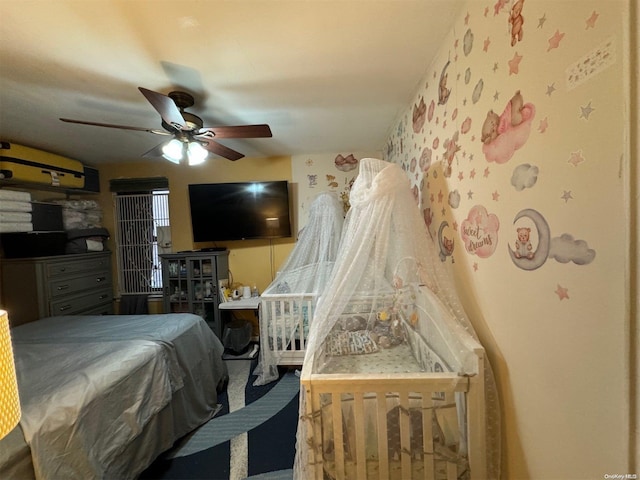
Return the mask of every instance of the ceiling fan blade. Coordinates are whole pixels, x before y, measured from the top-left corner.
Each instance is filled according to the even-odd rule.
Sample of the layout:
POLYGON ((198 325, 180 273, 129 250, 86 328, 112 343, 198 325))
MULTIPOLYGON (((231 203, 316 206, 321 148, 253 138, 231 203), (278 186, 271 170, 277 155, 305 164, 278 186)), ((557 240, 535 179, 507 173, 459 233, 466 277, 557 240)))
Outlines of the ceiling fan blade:
POLYGON ((162 148, 164 147, 166 143, 161 143, 143 154, 142 157, 149 157, 154 158, 161 157, 163 156, 163 152, 162 148))
POLYGON ((205 149, 213 153, 230 160, 234 161, 244 157, 244 155, 236 151, 214 141, 205 137, 195 136, 194 138, 198 139, 202 144, 205 149))
POLYGON ((273 137, 269 125, 263 124, 259 124, 257 125, 227 126, 213 127, 205 127, 199 130, 199 134, 205 134, 208 132, 213 133, 214 136, 218 138, 254 138, 273 137))
POLYGON ((64 118, 59 119, 64 122, 71 123, 112 128, 128 130, 143 131, 159 135, 172 135, 171 133, 161 130, 130 126, 110 124, 96 122, 92 122, 76 120, 64 118))
POLYGON ((158 112, 164 121, 178 130, 182 129, 186 123, 179 109, 171 98, 160 93, 152 91, 142 87, 138 87, 140 91, 158 112))

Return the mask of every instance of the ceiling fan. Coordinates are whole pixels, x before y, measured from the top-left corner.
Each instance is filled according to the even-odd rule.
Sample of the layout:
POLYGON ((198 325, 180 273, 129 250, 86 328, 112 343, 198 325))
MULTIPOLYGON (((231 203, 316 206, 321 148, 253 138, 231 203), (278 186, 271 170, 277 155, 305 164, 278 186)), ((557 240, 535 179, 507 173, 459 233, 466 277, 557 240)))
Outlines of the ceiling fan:
POLYGON ((164 130, 84 121, 65 118, 59 118, 63 122, 129 130, 143 131, 159 135, 173 136, 172 140, 157 146, 142 155, 146 157, 163 157, 177 164, 186 157, 190 166, 204 162, 209 152, 233 161, 241 159, 244 155, 217 142, 216 139, 231 138, 256 138, 273 137, 269 126, 265 124, 232 126, 204 127, 201 118, 184 110, 194 105, 194 97, 188 93, 179 91, 174 91, 166 95, 141 87, 137 87, 160 115, 162 120, 161 124, 164 130))

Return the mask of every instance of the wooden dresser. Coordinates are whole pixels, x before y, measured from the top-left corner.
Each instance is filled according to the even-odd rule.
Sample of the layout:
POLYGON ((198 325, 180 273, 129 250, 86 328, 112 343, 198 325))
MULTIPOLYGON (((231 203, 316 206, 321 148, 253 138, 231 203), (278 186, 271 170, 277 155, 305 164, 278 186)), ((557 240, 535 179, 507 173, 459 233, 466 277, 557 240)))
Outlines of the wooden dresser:
POLYGON ((97 252, 91 253, 1 260, 2 280, 2 307, 8 311, 11 325, 15 326, 49 316, 60 315, 95 314, 113 314, 113 294, 111 260, 111 252, 97 252))

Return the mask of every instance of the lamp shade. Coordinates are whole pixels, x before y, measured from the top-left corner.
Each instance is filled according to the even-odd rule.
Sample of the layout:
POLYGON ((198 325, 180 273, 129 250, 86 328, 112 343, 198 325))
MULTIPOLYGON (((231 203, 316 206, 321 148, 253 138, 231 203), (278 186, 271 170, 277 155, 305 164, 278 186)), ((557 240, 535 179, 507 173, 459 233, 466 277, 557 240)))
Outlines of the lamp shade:
POLYGON ((12 349, 9 325, 9 319, 6 311, 0 309, 0 438, 2 438, 12 430, 17 424, 21 415, 13 353, 12 349))
POLYGON ((162 147, 163 155, 164 158, 174 163, 179 164, 183 157, 184 143, 177 139, 173 139, 162 147))
POLYGON ((191 166, 200 164, 204 162, 209 152, 200 144, 196 142, 190 142, 188 148, 188 164, 191 166))

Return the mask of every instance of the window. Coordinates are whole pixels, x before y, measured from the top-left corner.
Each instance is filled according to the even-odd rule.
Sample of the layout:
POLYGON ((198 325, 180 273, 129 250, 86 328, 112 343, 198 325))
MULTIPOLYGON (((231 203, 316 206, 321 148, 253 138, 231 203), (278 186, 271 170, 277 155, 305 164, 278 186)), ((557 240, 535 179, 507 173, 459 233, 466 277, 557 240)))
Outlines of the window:
MULTIPOLYGON (((118 289, 120 294, 148 294, 159 293, 162 288, 162 273, 159 252, 158 238, 164 227, 170 227, 168 201, 170 190, 166 189, 154 189, 148 192, 142 192, 114 191, 114 206, 116 229, 116 234, 115 238, 118 270, 118 289)), ((119 187, 123 190, 133 190, 130 184, 128 188, 119 187)), ((112 180, 112 192, 117 187, 112 180)))

